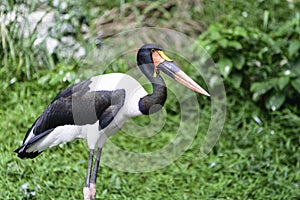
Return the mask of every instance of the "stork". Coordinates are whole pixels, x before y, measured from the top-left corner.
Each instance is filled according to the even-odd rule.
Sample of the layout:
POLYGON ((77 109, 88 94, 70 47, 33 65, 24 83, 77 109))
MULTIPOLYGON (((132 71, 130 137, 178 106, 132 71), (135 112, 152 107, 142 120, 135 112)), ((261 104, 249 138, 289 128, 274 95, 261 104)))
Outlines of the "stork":
POLYGON ((120 129, 127 118, 137 116, 151 114, 160 110, 166 101, 167 93, 167 89, 164 81, 159 72, 163 72, 183 85, 198 93, 208 96, 210 95, 179 68, 163 51, 160 47, 154 44, 145 44, 138 50, 137 57, 137 64, 142 72, 152 84, 153 92, 149 95, 139 82, 127 74, 119 73, 106 74, 93 77, 78 83, 67 88, 58 94, 42 114, 36 120, 26 134, 22 145, 15 151, 20 158, 34 158, 45 150, 66 142, 72 141, 78 138, 83 138, 87 140, 89 151, 89 156, 88 167, 83 194, 85 200, 96 198, 96 181, 102 149, 105 142, 109 136, 115 133, 120 129), (96 157, 93 168, 94 153, 97 148, 96 157))

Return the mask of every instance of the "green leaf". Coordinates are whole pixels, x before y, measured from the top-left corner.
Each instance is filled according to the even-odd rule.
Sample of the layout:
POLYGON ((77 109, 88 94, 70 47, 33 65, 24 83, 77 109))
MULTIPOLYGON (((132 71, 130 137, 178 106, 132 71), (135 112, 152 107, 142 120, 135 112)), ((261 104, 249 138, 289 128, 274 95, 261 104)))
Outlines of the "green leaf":
POLYGON ((220 59, 217 64, 219 68, 221 74, 226 78, 227 78, 230 73, 232 69, 232 67, 233 65, 231 60, 227 58, 222 58, 224 59, 220 59))
POLYGON ((254 93, 253 94, 252 99, 255 101, 257 101, 261 95, 265 94, 267 92, 271 89, 272 89, 274 85, 273 85, 271 81, 267 81, 269 82, 257 82, 252 84, 250 90, 250 91, 254 93))
POLYGON ((57 84, 62 82, 64 75, 65 74, 57 74, 57 75, 52 77, 49 82, 50 85, 52 86, 57 85, 57 84))
POLYGON ((205 45, 205 50, 209 52, 208 53, 209 55, 213 55, 217 50, 218 49, 218 45, 214 44, 210 44, 206 46, 205 45))
POLYGON ((211 40, 216 40, 217 41, 221 39, 222 37, 222 36, 219 32, 215 31, 211 32, 211 38, 210 36, 211 40))
POLYGON ((209 40, 204 39, 202 40, 199 39, 196 44, 197 45, 195 45, 191 48, 197 48, 197 46, 205 47, 206 46, 211 44, 211 41, 209 40))
POLYGON ((226 48, 227 48, 228 44, 228 40, 226 39, 222 39, 217 42, 219 43, 221 47, 226 48))
POLYGON ((290 41, 290 43, 288 49, 289 57, 294 57, 297 52, 299 51, 300 47, 300 41, 298 40, 294 40, 290 41))
POLYGON ((242 82, 243 77, 242 74, 234 73, 233 75, 232 73, 231 80, 234 87, 235 88, 237 89, 241 87, 240 86, 242 82))
POLYGON ((290 66, 291 64, 291 71, 295 74, 299 76, 300 76, 300 57, 294 60, 292 60, 290 66))
POLYGON ((265 104, 266 108, 273 111, 277 110, 281 107, 285 100, 285 94, 283 92, 275 91, 273 92, 269 95, 268 96, 266 99, 265 104))
POLYGON ((271 55, 270 50, 266 45, 265 47, 261 48, 257 55, 259 56, 257 57, 261 60, 265 59, 264 58, 264 56, 265 52, 267 56, 270 55, 271 55))
POLYGON ((240 54, 234 57, 233 56, 233 60, 232 58, 235 68, 241 70, 245 63, 245 57, 242 55, 240 54))
POLYGON ((235 41, 229 41, 228 44, 229 47, 232 47, 238 50, 242 49, 242 46, 239 42, 235 41))
POLYGON ((235 36, 240 36, 246 38, 248 38, 248 35, 246 29, 238 26, 239 27, 235 27, 233 34, 235 36))
POLYGON ((292 79, 291 84, 296 91, 300 94, 300 78, 298 78, 293 80, 292 79))
POLYGON ((43 76, 38 80, 38 84, 42 85, 46 84, 46 81, 47 83, 50 78, 50 74, 48 74, 43 76))
POLYGON ((282 77, 278 78, 278 79, 277 83, 280 90, 283 90, 289 82, 290 78, 289 80, 289 77, 286 76, 282 77))

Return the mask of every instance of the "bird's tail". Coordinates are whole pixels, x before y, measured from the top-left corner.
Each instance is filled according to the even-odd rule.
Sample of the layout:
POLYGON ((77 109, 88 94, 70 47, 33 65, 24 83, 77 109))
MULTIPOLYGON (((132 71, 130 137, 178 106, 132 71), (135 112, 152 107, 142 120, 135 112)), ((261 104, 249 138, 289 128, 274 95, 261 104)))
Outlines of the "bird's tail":
POLYGON ((36 157, 43 151, 32 151, 28 152, 28 148, 29 148, 34 144, 44 137, 49 134, 49 132, 53 131, 53 129, 50 129, 46 131, 37 135, 32 136, 27 142, 25 137, 24 142, 19 148, 18 148, 13 152, 15 152, 19 155, 17 156, 23 159, 24 158, 31 158, 31 159, 36 157))
POLYGON ((26 152, 26 148, 27 150, 26 146, 28 145, 23 144, 23 145, 19 147, 19 148, 14 151, 14 152, 18 154, 18 157, 22 159, 29 158, 33 159, 34 158, 38 156, 41 152, 26 152))

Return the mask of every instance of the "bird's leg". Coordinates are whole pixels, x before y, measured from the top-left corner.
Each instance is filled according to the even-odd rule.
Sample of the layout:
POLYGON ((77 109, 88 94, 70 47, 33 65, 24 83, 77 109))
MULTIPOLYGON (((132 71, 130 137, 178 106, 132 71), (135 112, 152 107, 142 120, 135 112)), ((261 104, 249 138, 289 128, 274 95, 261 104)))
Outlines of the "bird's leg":
POLYGON ((94 152, 94 149, 90 149, 89 160, 88 165, 88 169, 86 179, 86 183, 84 188, 83 189, 84 196, 84 200, 91 200, 90 184, 90 180, 92 167, 94 152))
POLYGON ((93 171, 91 180, 90 185, 91 199, 94 200, 96 197, 96 180, 99 166, 100 162, 101 155, 102 149, 102 147, 99 147, 97 152, 96 159, 94 166, 94 170, 93 171))

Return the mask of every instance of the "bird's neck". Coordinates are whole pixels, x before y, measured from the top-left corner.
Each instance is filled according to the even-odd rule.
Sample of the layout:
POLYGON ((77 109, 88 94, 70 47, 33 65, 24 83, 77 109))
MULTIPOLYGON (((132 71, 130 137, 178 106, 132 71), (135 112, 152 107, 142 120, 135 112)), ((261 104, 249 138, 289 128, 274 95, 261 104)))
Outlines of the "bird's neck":
POLYGON ((149 94, 141 98, 139 102, 139 108, 142 113, 146 115, 148 115, 156 112, 160 110, 164 104, 166 100, 167 95, 167 91, 165 83, 161 76, 158 73, 157 77, 149 76, 146 75, 152 84, 153 89, 153 93, 151 94, 149 94))

